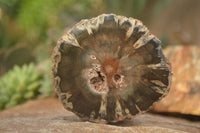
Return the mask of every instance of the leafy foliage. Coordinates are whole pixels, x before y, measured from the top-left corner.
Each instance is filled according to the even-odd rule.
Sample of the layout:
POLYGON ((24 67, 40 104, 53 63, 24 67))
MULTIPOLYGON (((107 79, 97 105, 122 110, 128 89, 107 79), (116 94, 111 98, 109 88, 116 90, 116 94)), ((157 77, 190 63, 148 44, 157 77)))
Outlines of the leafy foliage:
POLYGON ((24 102, 29 99, 35 98, 39 93, 39 87, 41 86, 41 82, 42 76, 39 72, 34 66, 35 65, 32 64, 28 65, 23 65, 23 67, 21 69, 19 66, 15 66, 13 70, 11 70, 1 78, 0 83, 0 110, 3 110, 1 109, 12 107, 16 105, 24 102))
POLYGON ((38 66, 40 70, 42 75, 43 75, 42 84, 40 88, 39 87, 40 97, 43 97, 41 98, 46 97, 52 96, 54 91, 53 92, 52 79, 49 77, 51 77, 50 72, 51 74, 51 60, 47 60, 42 62, 38 65, 38 66))
POLYGON ((9 48, 12 46, 18 44, 15 42, 21 42, 26 43, 34 47, 39 46, 37 45, 45 44, 48 39, 48 32, 49 28, 53 28, 60 29, 64 28, 66 26, 66 22, 61 19, 63 19, 62 15, 65 14, 69 17, 75 16, 80 16, 84 14, 86 14, 87 10, 86 10, 90 5, 92 1, 93 0, 66 0, 68 1, 48 0, 0 0, 0 10, 2 10, 2 21, 0 18, 0 47, 5 48, 9 48), (16 37, 11 35, 13 34, 17 36, 16 37), (11 26, 12 28, 9 27, 11 26))

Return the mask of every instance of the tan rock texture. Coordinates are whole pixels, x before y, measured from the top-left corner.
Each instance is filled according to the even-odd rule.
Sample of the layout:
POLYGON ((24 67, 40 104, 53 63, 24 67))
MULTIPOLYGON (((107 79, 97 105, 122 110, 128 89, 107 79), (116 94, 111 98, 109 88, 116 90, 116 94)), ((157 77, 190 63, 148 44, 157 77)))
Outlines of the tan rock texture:
POLYGON ((196 133, 200 132, 200 122, 192 122, 176 118, 169 117, 152 114, 147 113, 142 115, 138 115, 133 119, 111 125, 112 124, 99 124, 83 121, 76 116, 72 113, 64 109, 58 99, 51 98, 49 99, 30 101, 22 105, 0 112, 0 132, 3 133, 37 133, 85 133, 83 132, 90 133, 132 133, 182 133, 187 132, 196 133))
POLYGON ((172 65, 173 76, 172 81, 171 89, 168 95, 163 99, 159 103, 155 104, 154 109, 155 111, 179 113, 183 114, 200 115, 200 48, 196 46, 171 46, 164 50, 165 54, 168 58, 172 65))

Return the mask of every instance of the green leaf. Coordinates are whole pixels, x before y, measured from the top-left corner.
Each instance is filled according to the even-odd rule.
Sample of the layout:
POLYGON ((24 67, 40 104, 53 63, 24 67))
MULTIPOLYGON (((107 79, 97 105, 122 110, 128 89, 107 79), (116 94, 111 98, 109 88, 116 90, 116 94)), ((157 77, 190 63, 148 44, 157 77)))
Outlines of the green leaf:
POLYGON ((36 90, 40 87, 41 83, 39 82, 35 82, 27 86, 27 90, 30 91, 35 91, 36 90))
POLYGON ((34 92, 30 91, 26 93, 25 92, 24 98, 26 99, 30 99, 34 97, 34 95, 35 97, 34 92))

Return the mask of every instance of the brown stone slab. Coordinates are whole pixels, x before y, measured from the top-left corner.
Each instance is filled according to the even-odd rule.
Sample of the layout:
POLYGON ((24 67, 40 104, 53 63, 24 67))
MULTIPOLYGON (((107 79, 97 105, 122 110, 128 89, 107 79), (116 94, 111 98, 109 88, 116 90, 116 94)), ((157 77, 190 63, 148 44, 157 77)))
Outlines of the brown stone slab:
POLYGON ((196 133, 200 132, 200 122, 191 122, 186 120, 175 118, 145 113, 147 114, 139 115, 135 116, 132 120, 127 120, 119 123, 113 124, 101 124, 86 122, 80 119, 72 113, 64 109, 62 105, 59 100, 54 98, 49 99, 29 101, 22 105, 0 112, 0 132, 3 133, 14 133, 12 132, 21 133, 64 133, 105 133, 109 132, 110 133, 121 133, 119 132, 128 133, 171 133, 180 133, 187 132, 196 133))
POLYGON ((154 105, 154 111, 175 113, 186 114, 196 115, 200 116, 200 47, 196 46, 171 46, 164 50, 165 55, 166 55, 171 63, 172 66, 173 76, 172 82, 171 89, 168 95, 158 103, 154 105))

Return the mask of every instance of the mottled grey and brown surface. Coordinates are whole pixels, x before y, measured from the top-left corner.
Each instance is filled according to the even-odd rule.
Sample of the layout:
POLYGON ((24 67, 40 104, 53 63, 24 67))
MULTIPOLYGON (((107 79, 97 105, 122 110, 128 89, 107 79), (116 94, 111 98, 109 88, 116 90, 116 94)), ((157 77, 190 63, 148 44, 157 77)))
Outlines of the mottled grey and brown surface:
POLYGON ((170 66, 163 55, 161 48, 161 43, 158 38, 151 34, 141 21, 132 18, 128 18, 121 16, 117 16, 113 14, 104 14, 88 20, 83 20, 70 29, 66 35, 62 36, 54 50, 52 58, 53 60, 53 65, 52 69, 54 78, 55 88, 65 108, 73 112, 85 120, 96 122, 114 122, 121 121, 125 119, 131 119, 134 115, 143 113, 156 101, 160 100, 164 96, 166 95, 170 88, 171 74, 170 66))
POLYGON ((189 114, 196 115, 200 116, 200 48, 197 46, 170 46, 164 50, 165 53, 172 65, 173 73, 173 78, 170 92, 169 93, 163 100, 155 105, 154 108, 155 111, 166 112, 173 112, 184 114, 189 114))
POLYGON ((200 122, 192 122, 176 118, 166 117, 158 115, 148 114, 148 113, 134 117, 130 122, 129 120, 112 125, 106 124, 100 124, 82 121, 82 120, 72 113, 64 109, 61 103, 56 98, 52 98, 48 99, 40 100, 30 101, 22 105, 0 112, 0 133, 184 133, 182 132, 196 133, 200 132, 200 122))

